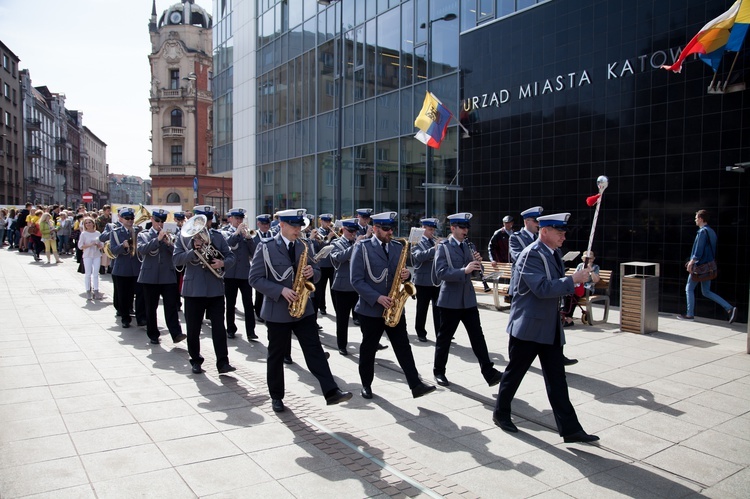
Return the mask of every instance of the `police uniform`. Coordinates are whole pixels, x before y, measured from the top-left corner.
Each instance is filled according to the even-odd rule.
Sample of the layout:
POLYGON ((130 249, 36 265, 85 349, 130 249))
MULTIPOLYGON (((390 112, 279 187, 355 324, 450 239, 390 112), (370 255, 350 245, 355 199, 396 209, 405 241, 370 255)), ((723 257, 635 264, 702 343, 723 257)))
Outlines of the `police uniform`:
POLYGON ((540 206, 536 206, 523 211, 521 214, 524 221, 524 228, 512 234, 509 239, 509 254, 511 263, 515 263, 517 260, 521 252, 536 239, 537 234, 531 232, 525 227, 527 223, 527 219, 531 219, 536 220, 543 212, 543 208, 540 206))
MULTIPOLYGON (((440 319, 437 307, 437 300, 439 293, 439 282, 435 279, 433 268, 436 246, 435 239, 422 236, 421 240, 411 248, 411 253, 414 270, 413 282, 417 291, 417 299, 415 319, 415 328, 419 341, 423 342, 427 341, 427 333, 425 326, 428 310, 431 302, 432 308, 433 323, 435 335, 439 329, 440 319)), ((437 228, 438 218, 424 218, 419 221, 423 227, 437 228)))
MULTIPOLYGON (((405 314, 402 314, 397 325, 393 327, 387 326, 383 317, 384 307, 377 300, 382 297, 388 297, 394 279, 402 280, 396 273, 403 245, 392 240, 388 242, 379 240, 374 230, 372 237, 361 241, 354 246, 350 267, 350 277, 352 286, 359 295, 359 299, 355 308, 358 314, 363 338, 360 349, 359 369, 362 385, 361 395, 368 400, 373 397, 371 387, 374 376, 375 357, 380 339, 384 331, 389 337, 399 364, 403 371, 414 398, 419 397, 433 391, 435 387, 423 383, 417 370, 407 335, 405 314)), ((395 227, 397 212, 384 212, 372 217, 374 225, 382 230, 395 227)))
MULTIPOLYGON (((260 224, 270 224, 272 218, 270 214, 261 214, 256 217, 256 223, 259 225, 254 240, 256 247, 256 249, 261 240, 273 238, 275 234, 270 228, 266 231, 260 230, 260 224)), ((263 301, 263 294, 256 289, 255 292, 254 309, 255 315, 260 323, 266 322, 261 317, 261 312, 263 301)))
MULTIPOLYGON (((329 255, 318 261, 321 272, 321 279, 316 285, 316 309, 325 315, 327 313, 326 298, 326 287, 332 282, 334 275, 334 268, 329 255)), ((317 232, 317 237, 313 237, 313 242, 316 252, 333 242, 328 237, 333 232, 330 228, 322 227, 315 229, 317 232)), ((333 218, 332 214, 328 213, 319 215, 320 221, 332 222, 333 218)))
MULTIPOLYGON (((465 269, 475 258, 465 239, 459 241, 454 234, 437 246, 435 260, 435 268, 436 276, 441 282, 437 303, 440 314, 440 328, 437 335, 434 363, 434 374, 438 384, 448 387, 449 383, 445 375, 451 342, 459 323, 463 323, 469 337, 473 352, 480 364, 482 374, 489 386, 493 386, 499 383, 502 375, 495 367, 490 359, 480 320, 475 293, 471 279, 471 272, 467 273, 465 269)), ((463 228, 470 227, 471 213, 458 213, 447 217, 452 227, 463 228)))
MULTIPOLYGON (((179 311, 182 307, 182 303, 181 294, 182 284, 184 277, 184 266, 175 266, 176 276, 177 274, 178 294, 178 301, 177 306, 179 311)), ((180 238, 181 228, 186 218, 186 215, 184 211, 173 212, 173 217, 177 225, 174 232, 175 238, 180 238)))
POLYGON ((289 303, 283 294, 294 290, 294 282, 298 272, 304 272, 296 267, 306 246, 307 248, 307 263, 312 269, 313 274, 310 280, 315 283, 320 277, 320 270, 313 261, 314 251, 307 242, 297 237, 296 227, 301 227, 306 209, 289 209, 277 213, 282 226, 279 233, 271 239, 262 239, 255 253, 251 264, 249 282, 258 291, 265 295, 260 316, 265 320, 268 330, 267 382, 273 410, 278 413, 284 410, 283 400, 285 389, 283 359, 290 346, 292 332, 297 336, 309 370, 317 378, 328 405, 336 404, 351 398, 351 393, 341 391, 333 378, 319 338, 313 304, 310 298, 305 302, 303 315, 299 318, 291 317, 289 310, 289 303), (293 236, 290 240, 286 235, 293 236))
POLYGON ((179 296, 176 273, 172 262, 173 246, 172 241, 175 237, 159 237, 163 229, 161 224, 159 230, 154 227, 153 223, 164 223, 169 213, 162 209, 156 209, 152 211, 152 226, 149 230, 140 232, 137 238, 137 252, 142 261, 138 281, 142 287, 146 311, 147 326, 147 334, 153 344, 158 344, 160 335, 157 323, 157 310, 160 296, 163 301, 163 312, 165 321, 172 339, 176 343, 182 341, 186 338, 182 331, 178 316, 178 309, 177 305, 179 296))
POLYGON ((147 322, 144 299, 141 286, 137 281, 140 273, 141 263, 136 254, 138 227, 127 228, 124 221, 132 221, 134 217, 134 209, 124 206, 117 215, 123 220, 119 226, 113 228, 110 234, 110 250, 116 257, 113 264, 112 274, 115 291, 114 298, 116 308, 123 328, 130 328, 131 318, 131 309, 135 297, 135 309, 136 321, 139 326, 145 326, 147 322))
MULTIPOLYGON (((533 361, 539 357, 548 397, 553 411, 559 434, 564 437, 566 442, 589 441, 599 440, 596 436, 585 434, 569 399, 564 364, 563 348, 565 337, 559 309, 559 299, 574 292, 574 277, 565 275, 564 266, 559 248, 552 249, 539 239, 531 244, 518 256, 511 281, 513 295, 507 329, 509 336, 509 362, 500 385, 492 421, 506 431, 516 433, 517 429, 511 420, 511 402, 520 384, 533 361)), ((548 228, 566 231, 569 213, 538 217, 541 230, 548 228)))
POLYGON ((366 235, 368 230, 369 226, 366 219, 371 219, 373 209, 369 208, 361 208, 356 210, 356 213, 358 217, 358 235, 366 235), (362 222, 366 222, 363 225, 362 222))
MULTIPOLYGON (((224 279, 226 303, 226 315, 227 333, 229 338, 234 338, 237 331, 237 326, 235 320, 237 294, 241 292, 242 305, 245 312, 245 330, 248 339, 257 339, 258 337, 255 332, 255 321, 252 297, 252 289, 248 281, 250 265, 256 246, 256 242, 253 238, 244 236, 231 222, 223 234, 229 247, 235 255, 235 265, 225 271, 224 279)), ((240 223, 244 220, 246 211, 241 208, 233 208, 226 215, 240 223)))
MULTIPOLYGON (((188 350, 193 373, 198 374, 203 372, 202 365, 204 359, 200 354, 200 334, 204 315, 207 315, 211 323, 211 333, 216 360, 217 369, 220 374, 236 370, 229 364, 226 331, 224 324, 224 281, 203 265, 194 248, 195 237, 189 239, 182 237, 176 240, 173 256, 173 264, 186 267, 182 288, 182 295, 185 301, 185 317, 186 321, 188 350)), ((229 269, 235 264, 235 257, 220 232, 209 228, 210 245, 218 251, 224 264, 223 269, 229 269)), ((193 208, 195 216, 191 220, 201 215, 210 221, 213 216, 213 206, 201 205, 193 208)))
MULTIPOLYGON (((330 259, 335 270, 331 290, 336 316, 336 334, 339 353, 347 356, 349 316, 356 305, 359 297, 350 281, 350 262, 356 239, 348 239, 345 234, 332 241, 333 249, 330 254, 330 259)), ((358 232, 358 224, 353 218, 341 221, 344 231, 353 236, 358 232)))

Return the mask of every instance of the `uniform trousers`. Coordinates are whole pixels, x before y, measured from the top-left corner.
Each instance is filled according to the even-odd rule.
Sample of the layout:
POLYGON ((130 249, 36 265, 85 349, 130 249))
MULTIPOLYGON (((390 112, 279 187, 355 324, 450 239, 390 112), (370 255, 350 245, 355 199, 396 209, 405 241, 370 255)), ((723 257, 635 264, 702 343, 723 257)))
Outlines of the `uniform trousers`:
POLYGON ((200 354, 200 334, 204 315, 208 316, 211 323, 211 331, 214 350, 217 361, 216 364, 217 368, 229 364, 226 331, 224 324, 224 295, 211 297, 184 297, 185 303, 185 315, 187 331, 187 342, 191 365, 202 365, 204 359, 200 354))
POLYGON ((248 338, 255 335, 255 320, 252 296, 252 288, 247 279, 225 278, 224 283, 226 302, 226 318, 227 330, 232 336, 236 333, 238 329, 235 322, 236 310, 236 304, 238 292, 241 293, 241 297, 243 308, 245 312, 245 330, 248 338))
POLYGON ((560 344, 559 330, 556 335, 555 343, 551 345, 522 340, 511 335, 509 339, 509 362, 502 377, 496 402, 495 411, 501 417, 510 417, 512 400, 525 375, 535 358, 539 357, 547 393, 553 412, 557 426, 559 435, 566 436, 583 430, 577 418, 575 410, 570 402, 564 364, 563 348, 560 344))
POLYGON ((302 350, 308 369, 318 381, 324 395, 328 395, 339 388, 333 377, 319 338, 315 315, 311 314, 300 319, 289 322, 276 322, 266 321, 268 334, 267 383, 271 399, 283 399, 285 390, 283 359, 291 347, 291 334, 295 334, 302 350))
POLYGON ((416 286, 417 297, 415 321, 415 329, 418 337, 422 338, 426 338, 427 334, 425 327, 430 303, 432 304, 432 312, 435 335, 439 331, 440 319, 439 311, 436 304, 439 295, 440 287, 432 286, 416 286))
POLYGON ((357 302, 360 296, 354 291, 341 291, 331 290, 334 308, 336 315, 336 329, 337 345, 339 350, 345 350, 348 345, 348 338, 349 316, 357 302))
POLYGON ((482 373, 488 382, 495 373, 494 366, 489 357, 488 348, 484 336, 477 306, 463 309, 454 309, 438 307, 440 314, 440 328, 437 335, 434 362, 434 374, 445 374, 446 366, 450 351, 451 342, 460 322, 465 326, 473 352, 480 364, 482 373))
POLYGON ((131 310, 133 306, 133 302, 135 297, 135 315, 137 323, 143 323, 147 322, 147 316, 145 308, 145 302, 141 283, 137 283, 137 276, 113 276, 114 293, 113 300, 116 309, 122 321, 128 325, 131 321, 131 310))
POLYGON ((326 288, 328 284, 333 282, 334 273, 335 269, 332 267, 320 267, 321 275, 320 280, 315 284, 316 288, 315 294, 316 300, 316 310, 321 310, 325 312, 327 308, 326 303, 326 288))
POLYGON ((385 326, 385 320, 381 317, 372 317, 359 314, 360 326, 363 336, 360 349, 359 370, 361 380, 363 387, 370 387, 374 377, 374 368, 375 358, 383 332, 387 334, 392 346, 398 362, 403 371, 411 390, 421 383, 408 339, 405 314, 403 314, 398 324, 394 327, 385 326))
POLYGON ((141 283, 145 304, 147 321, 147 334, 150 339, 157 340, 160 336, 157 324, 157 310, 160 296, 163 300, 163 313, 169 332, 173 339, 174 339, 183 332, 179 321, 177 305, 178 299, 178 290, 177 283, 159 284, 155 284, 141 283))

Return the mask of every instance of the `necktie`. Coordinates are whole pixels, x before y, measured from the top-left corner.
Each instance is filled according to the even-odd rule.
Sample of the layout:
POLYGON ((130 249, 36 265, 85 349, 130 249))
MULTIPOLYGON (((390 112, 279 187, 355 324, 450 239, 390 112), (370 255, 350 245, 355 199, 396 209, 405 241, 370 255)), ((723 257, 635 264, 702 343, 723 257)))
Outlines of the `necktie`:
POLYGON ((288 253, 291 260, 293 266, 296 268, 296 258, 294 246, 294 242, 289 242, 288 249, 288 253))
POLYGON ((564 264, 561 257, 560 256, 559 252, 555 251, 554 254, 558 267, 561 273, 561 274, 565 274, 564 264))
POLYGON ((387 244, 386 242, 382 242, 381 245, 386 256, 387 257, 388 255, 387 244))

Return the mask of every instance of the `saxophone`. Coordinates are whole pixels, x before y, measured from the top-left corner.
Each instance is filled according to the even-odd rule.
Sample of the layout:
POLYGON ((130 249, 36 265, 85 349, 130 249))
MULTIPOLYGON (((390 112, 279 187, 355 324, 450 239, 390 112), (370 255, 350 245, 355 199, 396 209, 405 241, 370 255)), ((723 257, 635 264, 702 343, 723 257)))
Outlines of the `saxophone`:
POLYGON ((288 310, 292 318, 301 318, 305 311, 310 294, 315 291, 315 285, 303 276, 303 269, 307 266, 308 250, 308 246, 304 241, 300 241, 303 245, 303 251, 299 260, 292 288, 299 298, 288 305, 288 310))
POLYGON ((416 289, 413 283, 406 281, 402 286, 400 275, 402 270, 405 266, 409 252, 409 242, 407 238, 395 239, 403 244, 403 246, 394 276, 393 282, 388 296, 392 301, 391 307, 384 310, 382 317, 384 318, 386 326, 395 327, 400 321, 406 300, 416 294, 416 289))

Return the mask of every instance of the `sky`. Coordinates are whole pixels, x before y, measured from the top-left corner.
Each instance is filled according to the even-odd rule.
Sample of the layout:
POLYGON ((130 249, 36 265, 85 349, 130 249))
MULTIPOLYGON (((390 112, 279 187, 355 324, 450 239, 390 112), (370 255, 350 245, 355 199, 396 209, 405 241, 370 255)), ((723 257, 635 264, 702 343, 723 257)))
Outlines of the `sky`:
MULTIPOLYGON (((66 109, 83 111, 83 122, 96 136, 107 144, 107 161, 110 173, 136 175, 145 178, 149 177, 151 114, 149 105, 150 71, 148 56, 151 50, 148 28, 153 0, 0 0, 0 40, 20 58, 19 69, 29 69, 33 87, 47 86, 50 92, 66 94, 66 109)), ((157 18, 168 7, 180 0, 156 0, 157 18)), ((212 0, 201 0, 196 3, 210 11, 212 0)))

